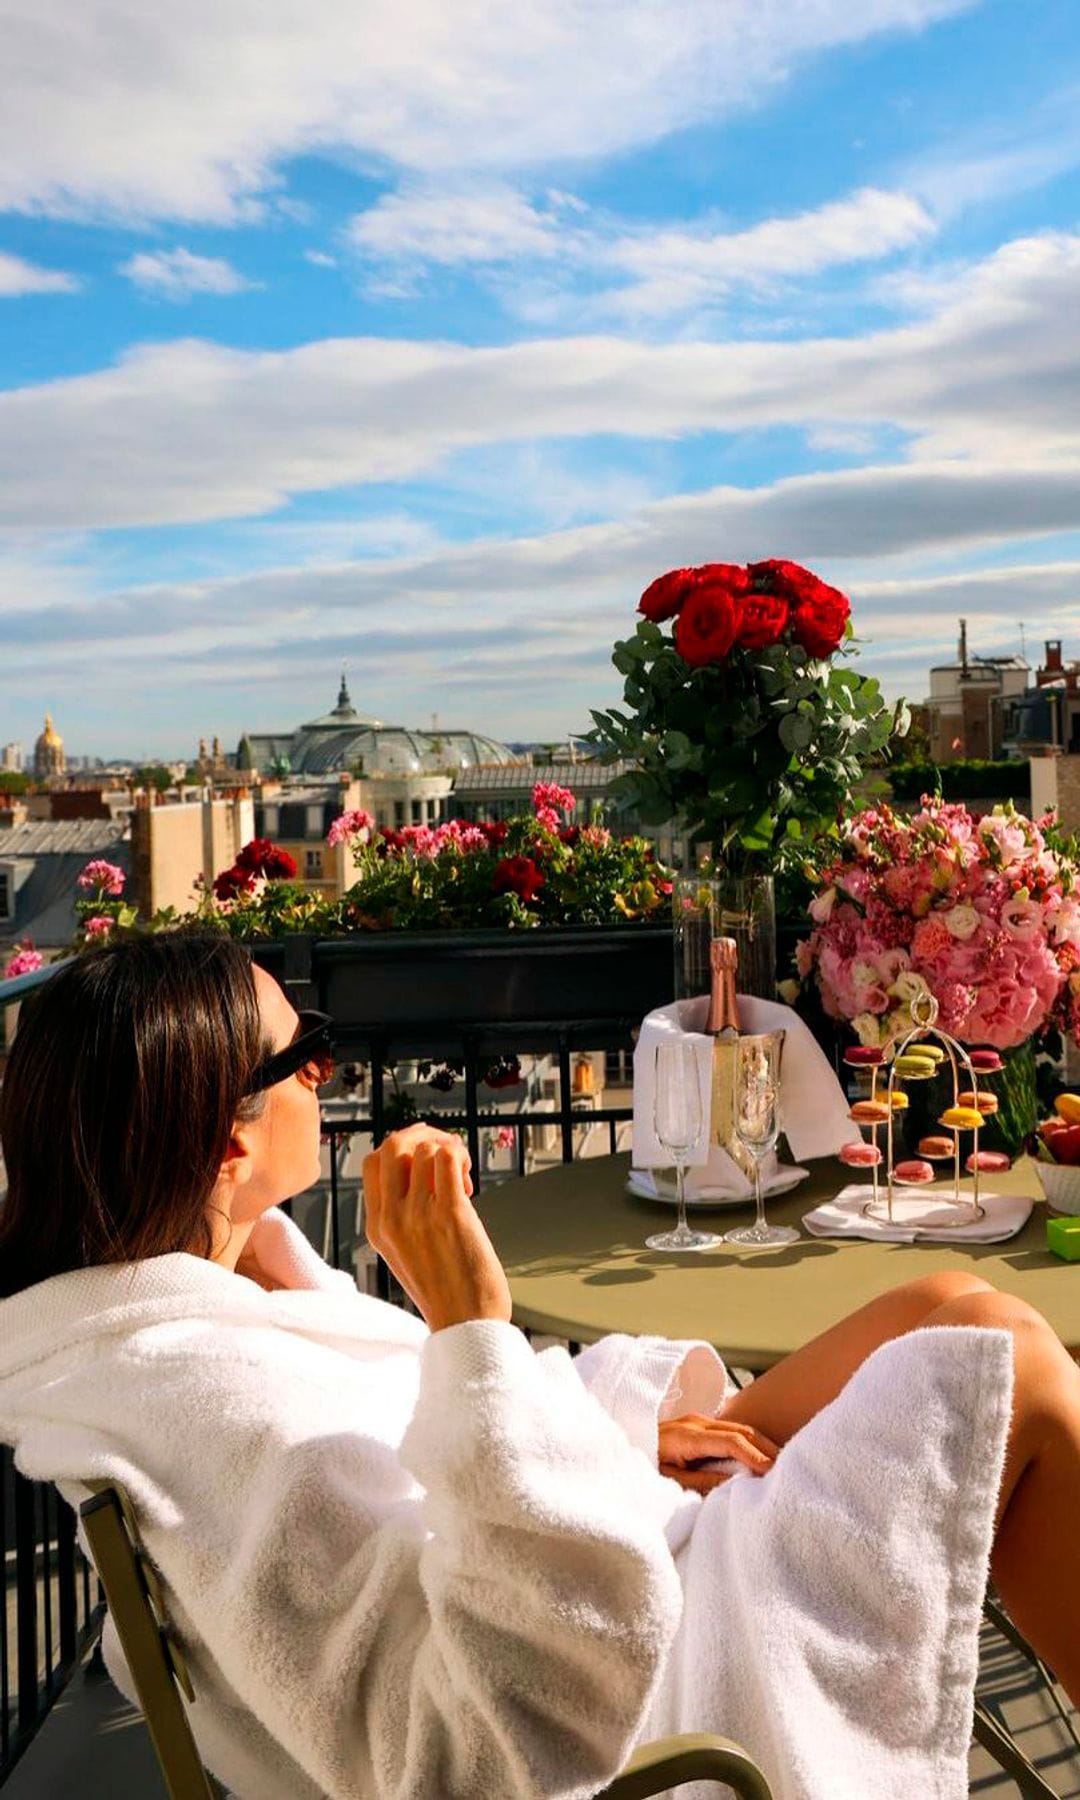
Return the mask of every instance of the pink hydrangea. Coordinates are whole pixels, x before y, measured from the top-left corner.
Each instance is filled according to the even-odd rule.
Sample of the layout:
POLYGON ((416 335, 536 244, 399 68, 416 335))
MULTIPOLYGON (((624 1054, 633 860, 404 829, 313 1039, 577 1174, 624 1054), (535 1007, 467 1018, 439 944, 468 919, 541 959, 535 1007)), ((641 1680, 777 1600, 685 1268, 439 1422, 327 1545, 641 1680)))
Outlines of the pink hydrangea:
POLYGON ((1042 828, 1007 807, 977 821, 965 808, 926 797, 914 817, 906 820, 885 807, 860 813, 842 832, 838 852, 819 874, 820 889, 809 909, 814 929, 798 951, 799 970, 815 972, 826 1012, 890 1042, 911 1029, 911 1007, 926 989, 937 999, 941 1026, 961 1040, 1007 1050, 1054 1021, 1080 1035, 1080 1011, 1072 980, 1080 965, 1080 873, 1062 848, 1048 842, 1042 828))
POLYGON ((7 964, 3 977, 10 980, 36 972, 42 968, 45 960, 42 954, 33 947, 32 942, 28 939, 17 947, 7 964))
POLYGON ((364 809, 352 809, 345 811, 332 821, 327 836, 327 843, 332 847, 355 839, 361 844, 368 844, 375 822, 373 816, 364 809))
POLYGON ((97 859, 89 862, 76 878, 77 885, 85 890, 96 889, 100 897, 119 897, 123 892, 125 881, 125 873, 120 867, 103 859, 97 859))

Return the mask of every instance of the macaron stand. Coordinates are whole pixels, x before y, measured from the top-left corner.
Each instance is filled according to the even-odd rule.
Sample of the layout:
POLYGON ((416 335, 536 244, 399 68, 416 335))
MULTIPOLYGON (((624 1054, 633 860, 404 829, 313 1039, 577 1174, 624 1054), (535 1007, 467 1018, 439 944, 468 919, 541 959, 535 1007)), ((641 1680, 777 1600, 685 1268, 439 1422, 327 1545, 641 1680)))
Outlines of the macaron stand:
POLYGON ((938 1180, 937 1164, 952 1164, 952 1204, 942 1205, 943 1193, 935 1189, 933 1215, 925 1220, 925 1228, 947 1230, 982 1219, 986 1212, 980 1200, 980 1177, 1007 1169, 1011 1161, 1004 1153, 980 1148, 979 1135, 984 1122, 998 1110, 997 1097, 979 1083, 1002 1070, 1002 1060, 994 1049, 968 1049, 937 1026, 938 1003, 929 993, 911 1002, 913 1028, 898 1044, 890 1062, 883 1049, 855 1045, 845 1052, 845 1063, 870 1074, 870 1096, 854 1101, 849 1116, 870 1137, 842 1146, 838 1156, 846 1166, 871 1170, 871 1186, 861 1213, 891 1224, 909 1216, 915 1191, 938 1180), (952 1101, 940 1114, 941 1134, 920 1139, 917 1158, 896 1158, 895 1121, 908 1105, 906 1084, 935 1078, 947 1067, 952 1075, 952 1101), (969 1133, 972 1147, 965 1157, 962 1146, 969 1133), (884 1128, 884 1153, 877 1139, 884 1128))

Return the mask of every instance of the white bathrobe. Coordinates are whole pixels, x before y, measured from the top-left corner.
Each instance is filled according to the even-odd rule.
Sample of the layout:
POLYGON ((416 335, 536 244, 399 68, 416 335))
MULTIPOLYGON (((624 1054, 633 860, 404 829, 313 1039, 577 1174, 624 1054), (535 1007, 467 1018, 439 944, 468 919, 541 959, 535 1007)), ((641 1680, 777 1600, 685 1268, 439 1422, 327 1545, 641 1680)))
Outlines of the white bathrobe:
MULTIPOLYGON (((191 1720, 206 1765, 243 1800, 539 1800, 590 1795, 619 1769, 636 1742, 679 1729, 716 1729, 747 1742, 783 1800, 963 1800, 981 1602, 1011 1399, 1011 1343, 1004 1332, 929 1330, 883 1347, 760 1479, 741 1473, 702 1503, 656 1471, 657 1418, 720 1406, 726 1375, 707 1347, 610 1337, 573 1361, 558 1349, 535 1354, 513 1326, 479 1320, 430 1335, 413 1316, 358 1293, 349 1277, 329 1271, 281 1213, 257 1227, 258 1259, 288 1286, 274 1292, 187 1254, 59 1276, 0 1304, 0 1431, 26 1475, 54 1480, 76 1505, 90 1480, 115 1479, 127 1486, 191 1664, 197 1696, 191 1720)), ((125 1692, 131 1681, 107 1631, 106 1660, 125 1692)))

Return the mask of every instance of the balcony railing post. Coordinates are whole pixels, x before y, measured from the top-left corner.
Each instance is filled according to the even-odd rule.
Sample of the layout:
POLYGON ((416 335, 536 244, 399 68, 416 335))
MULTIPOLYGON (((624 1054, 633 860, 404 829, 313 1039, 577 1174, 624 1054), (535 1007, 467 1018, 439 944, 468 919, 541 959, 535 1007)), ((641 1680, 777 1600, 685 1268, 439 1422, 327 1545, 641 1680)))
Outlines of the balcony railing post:
POLYGON ((574 1151, 572 1104, 572 1085, 569 1043, 565 1036, 560 1036, 558 1047, 560 1102, 560 1118, 562 1141, 562 1159, 565 1164, 573 1161, 574 1151))
POLYGON ((14 1480, 14 1516, 16 1544, 16 1594, 17 1614, 16 1627, 17 1715, 20 1729, 32 1727, 38 1717, 38 1627, 36 1497, 34 1483, 16 1472, 14 1480))

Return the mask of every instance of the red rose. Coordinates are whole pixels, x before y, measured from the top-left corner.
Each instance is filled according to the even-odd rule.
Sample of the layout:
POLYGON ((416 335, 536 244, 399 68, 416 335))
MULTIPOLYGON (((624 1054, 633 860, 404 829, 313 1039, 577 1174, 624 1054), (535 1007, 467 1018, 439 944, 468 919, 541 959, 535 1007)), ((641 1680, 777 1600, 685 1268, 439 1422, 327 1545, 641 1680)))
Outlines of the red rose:
POLYGON ((827 591, 824 583, 810 571, 795 563, 781 560, 768 560, 748 565, 748 574, 755 592, 775 595, 786 600, 794 607, 827 591))
POLYGON ((788 623, 789 607, 786 599, 767 593, 751 593, 742 601, 736 641, 742 648, 760 649, 776 643, 782 635, 788 623))
POLYGON ((654 623, 660 623, 676 615, 694 586, 697 571, 688 567, 668 572, 652 582, 641 595, 637 610, 654 623))
POLYGON ((750 571, 745 566, 723 563, 709 563, 698 567, 692 572, 696 579, 693 586, 708 586, 715 583, 724 587, 733 595, 748 593, 752 590, 753 584, 750 571))
POLYGON ((545 883, 545 878, 531 858, 523 855, 504 859, 497 865, 491 880, 494 893, 515 892, 524 903, 529 904, 534 900, 545 883))
POLYGON ((694 589, 676 620, 675 645, 678 652, 691 667, 701 667, 724 660, 731 649, 735 639, 737 620, 736 602, 726 588, 718 583, 694 589))
POLYGON ((792 631, 794 639, 816 660, 830 657, 843 640, 850 615, 850 604, 843 593, 819 583, 820 594, 795 607, 792 613, 792 631))

